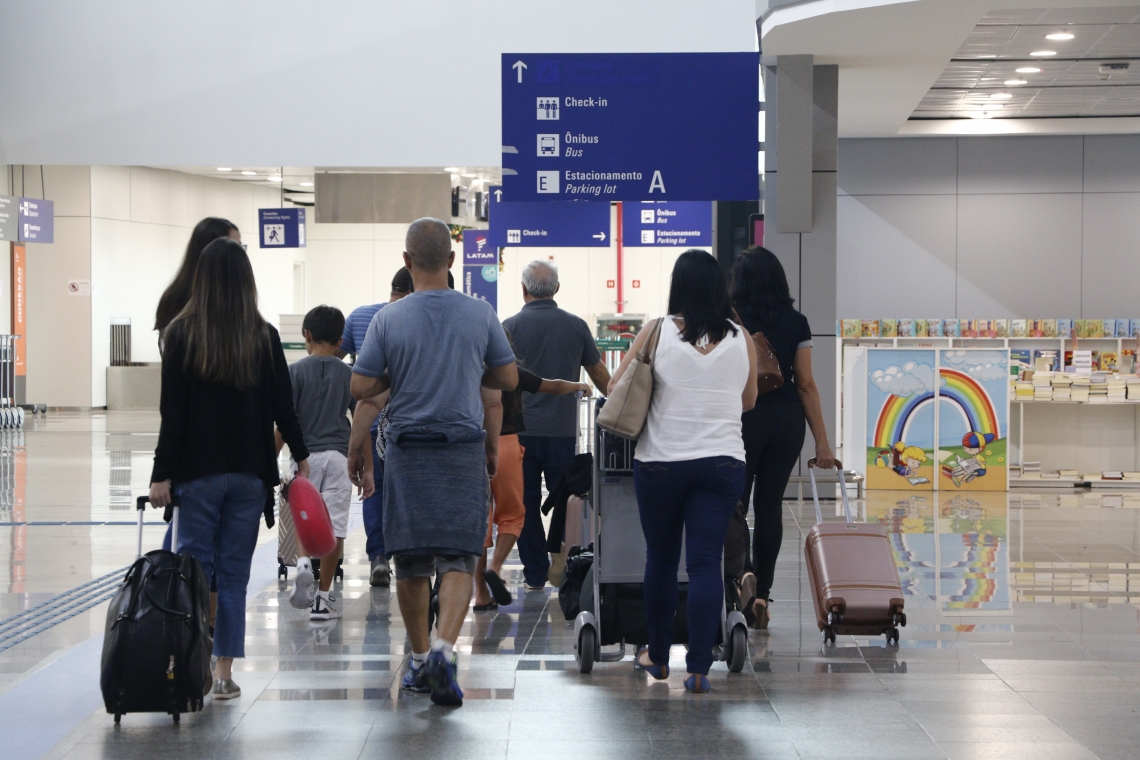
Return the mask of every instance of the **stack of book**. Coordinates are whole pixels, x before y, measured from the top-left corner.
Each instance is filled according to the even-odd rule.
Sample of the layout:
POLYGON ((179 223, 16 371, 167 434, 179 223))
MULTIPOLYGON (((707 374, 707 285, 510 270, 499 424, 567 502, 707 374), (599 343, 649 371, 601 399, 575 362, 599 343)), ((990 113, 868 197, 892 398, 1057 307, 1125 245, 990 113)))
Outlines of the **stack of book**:
POLYGON ((1074 376, 1071 386, 1071 400, 1077 402, 1088 403, 1090 399, 1090 380, 1089 376, 1074 376))
POLYGON ((1022 463, 1021 468, 1021 477, 1039 479, 1041 476, 1041 465, 1040 461, 1027 461, 1022 463))
POLYGON ((1133 375, 1126 378, 1126 382, 1127 400, 1132 401, 1140 401, 1140 377, 1133 375))
POLYGON ((1071 401, 1071 396, 1072 376, 1061 373, 1055 373, 1052 378, 1051 383, 1053 387, 1052 396, 1052 401, 1071 401))
POLYGON ((1075 469, 1062 469, 1057 471, 1059 478, 1065 480, 1076 480, 1079 476, 1079 472, 1075 469))
POLYGON ((1122 480, 1129 482, 1140 482, 1140 472, 1130 471, 1123 471, 1122 474, 1122 480))
MULTIPOLYGON (((1015 401, 1030 401, 1034 400, 1034 384, 1030 381, 1018 381, 1014 384, 1015 396, 1015 401)), ((1140 395, 1140 389, 1136 392, 1140 395)))
POLYGON ((1107 374, 1100 372, 1095 372, 1090 377, 1090 386, 1089 403, 1099 404, 1107 402, 1108 389, 1107 374))
POLYGON ((1047 371, 1036 371, 1032 376, 1033 398, 1034 401, 1051 401, 1053 398, 1053 391, 1051 381, 1054 373, 1047 371))
POLYGON ((1127 401, 1126 392, 1126 381, 1119 375, 1110 375, 1107 381, 1107 401, 1111 403, 1121 403, 1127 401))

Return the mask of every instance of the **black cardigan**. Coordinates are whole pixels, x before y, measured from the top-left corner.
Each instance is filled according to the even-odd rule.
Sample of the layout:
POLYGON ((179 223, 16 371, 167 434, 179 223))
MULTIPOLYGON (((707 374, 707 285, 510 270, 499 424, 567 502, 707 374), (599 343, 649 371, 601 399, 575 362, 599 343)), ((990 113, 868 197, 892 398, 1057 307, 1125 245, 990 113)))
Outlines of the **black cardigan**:
POLYGON ((160 403, 161 425, 151 482, 169 480, 179 484, 210 475, 228 473, 249 473, 259 476, 270 489, 279 484, 274 429, 276 423, 296 462, 309 458, 294 407, 290 377, 278 331, 270 325, 268 349, 262 355, 260 384, 248 390, 207 382, 187 373, 184 368, 185 343, 176 327, 168 337, 163 353, 161 399, 160 403))

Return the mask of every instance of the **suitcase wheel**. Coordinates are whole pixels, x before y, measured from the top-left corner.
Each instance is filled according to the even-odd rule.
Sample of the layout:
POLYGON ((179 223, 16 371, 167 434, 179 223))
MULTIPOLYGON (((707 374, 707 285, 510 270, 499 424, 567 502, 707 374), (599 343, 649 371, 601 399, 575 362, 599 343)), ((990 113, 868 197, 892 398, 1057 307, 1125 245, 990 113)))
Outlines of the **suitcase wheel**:
POLYGON ((889 646, 897 646, 900 638, 900 633, 898 628, 893 628, 886 633, 888 647, 889 646))
POLYGON ((120 724, 121 718, 121 713, 115 713, 114 716, 114 723, 116 724, 120 724))
POLYGON ((277 574, 278 580, 287 580, 288 575, 288 571, 287 567, 284 563, 280 557, 278 558, 279 564, 277 574))
POLYGON ((580 632, 576 649, 576 658, 579 672, 583 674, 591 673, 597 654, 597 637, 593 626, 584 625, 580 632))
POLYGON ((180 724, 180 713, 175 711, 172 715, 174 724, 180 724))
POLYGON ((905 613, 895 613, 892 617, 892 625, 897 628, 898 627, 906 627, 906 617, 905 613))
POLYGON ((824 641, 825 645, 834 645, 836 640, 836 636, 835 632, 830 628, 826 628, 823 632, 824 641))
POLYGON ((827 622, 830 627, 837 627, 842 624, 843 616, 840 612, 828 612, 827 622))

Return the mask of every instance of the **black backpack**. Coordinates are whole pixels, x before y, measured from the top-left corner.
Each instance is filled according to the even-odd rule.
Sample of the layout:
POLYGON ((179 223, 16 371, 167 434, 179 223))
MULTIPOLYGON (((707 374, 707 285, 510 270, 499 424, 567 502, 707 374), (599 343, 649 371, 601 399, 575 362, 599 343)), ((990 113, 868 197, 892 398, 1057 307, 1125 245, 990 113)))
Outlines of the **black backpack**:
POLYGON ((559 589, 559 602, 566 621, 574 620, 580 612, 580 598, 584 582, 594 562, 593 543, 584 549, 578 546, 571 547, 565 565, 563 581, 559 589))
MULTIPOLYGON (((130 712, 167 712, 178 722, 180 713, 200 711, 213 683, 210 665, 212 641, 209 631, 209 581, 198 561, 188 553, 179 554, 156 549, 138 558, 128 571, 123 584, 112 599, 108 610, 102 655, 100 684, 107 712, 114 714, 116 724, 122 714, 130 712)), ((140 527, 145 503, 144 496, 139 505, 140 527)))

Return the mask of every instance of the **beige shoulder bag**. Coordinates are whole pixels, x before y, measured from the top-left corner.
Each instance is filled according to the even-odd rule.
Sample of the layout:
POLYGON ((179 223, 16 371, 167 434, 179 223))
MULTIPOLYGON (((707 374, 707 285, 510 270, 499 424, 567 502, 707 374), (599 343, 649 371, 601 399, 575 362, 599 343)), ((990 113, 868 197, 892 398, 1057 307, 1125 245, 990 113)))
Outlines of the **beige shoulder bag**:
POLYGON ((659 318, 648 328, 650 332, 645 343, 628 366, 598 414, 597 425, 603 429, 620 437, 636 441, 644 427, 648 414, 654 388, 653 365, 663 319, 659 318))

